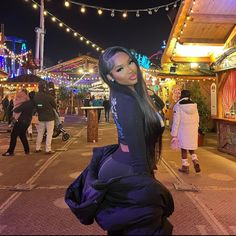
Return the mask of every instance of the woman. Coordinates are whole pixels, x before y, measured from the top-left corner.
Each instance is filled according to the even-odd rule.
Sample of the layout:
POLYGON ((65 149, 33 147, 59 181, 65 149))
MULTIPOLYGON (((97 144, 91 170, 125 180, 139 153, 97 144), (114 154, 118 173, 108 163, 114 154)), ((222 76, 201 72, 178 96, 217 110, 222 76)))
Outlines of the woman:
POLYGON ((26 135, 27 130, 31 122, 33 111, 34 113, 34 104, 32 100, 33 99, 30 99, 32 91, 29 95, 29 96, 23 91, 21 91, 16 94, 16 99, 17 103, 16 107, 13 108, 13 113, 15 120, 15 122, 11 133, 10 144, 8 149, 4 154, 3 152, 2 156, 14 156, 14 152, 16 145, 17 141, 17 137, 19 136, 24 148, 25 154, 29 154, 30 151, 28 141, 26 135))
POLYGON ((140 234, 144 235, 163 234, 171 234, 172 230, 172 226, 166 218, 174 211, 173 199, 169 191, 159 182, 154 177, 154 172, 159 156, 155 156, 161 152, 155 152, 155 144, 160 148, 161 138, 163 130, 163 121, 149 97, 140 69, 136 60, 129 50, 119 46, 109 48, 100 56, 99 63, 100 74, 105 83, 107 83, 110 88, 111 111, 117 127, 119 145, 113 145, 101 148, 95 148, 93 158, 89 166, 68 189, 66 195, 66 201, 72 210, 82 223, 89 224, 93 222, 94 218, 103 229, 108 231, 108 235, 133 235, 140 234))
POLYGON ((197 155, 194 153, 198 146, 198 134, 199 120, 199 116, 197 108, 197 104, 193 102, 190 98, 190 90, 181 90, 181 96, 179 100, 175 105, 173 109, 174 112, 172 128, 171 127, 172 142, 178 141, 181 149, 181 153, 182 167, 178 169, 181 172, 187 174, 189 173, 189 165, 187 157, 187 150, 190 153, 194 168, 197 173, 200 172, 200 167, 197 155))

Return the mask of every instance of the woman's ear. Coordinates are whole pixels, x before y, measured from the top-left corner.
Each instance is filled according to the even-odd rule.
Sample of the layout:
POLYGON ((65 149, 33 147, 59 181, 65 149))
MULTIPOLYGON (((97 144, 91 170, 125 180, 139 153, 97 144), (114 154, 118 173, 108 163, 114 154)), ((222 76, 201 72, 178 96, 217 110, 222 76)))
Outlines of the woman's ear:
POLYGON ((109 79, 112 83, 113 82, 115 81, 113 77, 109 74, 107 74, 108 81, 109 79))

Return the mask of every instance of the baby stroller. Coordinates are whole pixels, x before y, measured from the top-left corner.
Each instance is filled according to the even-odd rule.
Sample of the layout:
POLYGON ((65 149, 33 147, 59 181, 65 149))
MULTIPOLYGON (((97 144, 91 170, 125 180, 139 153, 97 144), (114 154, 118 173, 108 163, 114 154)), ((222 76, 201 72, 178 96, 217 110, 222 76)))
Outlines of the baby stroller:
POLYGON ((68 134, 64 128, 63 129, 63 124, 61 123, 57 125, 55 123, 53 134, 53 138, 57 137, 58 136, 62 133, 62 139, 63 141, 67 141, 70 137, 69 132, 68 134))
MULTIPOLYGON (((64 118, 62 117, 60 117, 60 122, 55 122, 53 133, 53 136, 51 137, 55 138, 58 137, 62 132, 62 139, 63 141, 67 141, 70 137, 70 134, 66 132, 67 131, 63 128, 63 124, 64 118)), ((46 137, 47 133, 45 132, 44 134, 43 141, 47 140, 46 139, 46 137)))

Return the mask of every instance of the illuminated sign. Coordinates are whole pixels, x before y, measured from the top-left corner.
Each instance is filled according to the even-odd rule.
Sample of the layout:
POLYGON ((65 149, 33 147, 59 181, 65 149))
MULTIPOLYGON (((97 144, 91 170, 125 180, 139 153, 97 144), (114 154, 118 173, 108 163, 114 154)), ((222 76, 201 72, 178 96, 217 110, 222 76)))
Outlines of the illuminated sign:
POLYGON ((150 67, 151 62, 150 61, 147 56, 139 54, 139 53, 132 52, 132 53, 135 57, 138 62, 138 64, 142 67, 146 69, 149 69, 150 67))

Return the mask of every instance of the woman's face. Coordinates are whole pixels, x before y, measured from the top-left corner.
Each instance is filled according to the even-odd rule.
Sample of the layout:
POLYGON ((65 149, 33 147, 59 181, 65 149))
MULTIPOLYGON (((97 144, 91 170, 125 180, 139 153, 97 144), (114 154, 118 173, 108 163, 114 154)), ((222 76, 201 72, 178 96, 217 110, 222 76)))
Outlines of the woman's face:
POLYGON ((110 73, 110 77, 108 74, 108 79, 112 80, 113 79, 118 83, 122 85, 125 85, 129 87, 134 90, 134 86, 137 82, 137 67, 133 60, 125 53, 123 52, 118 52, 110 59, 113 65, 113 67, 110 73))

